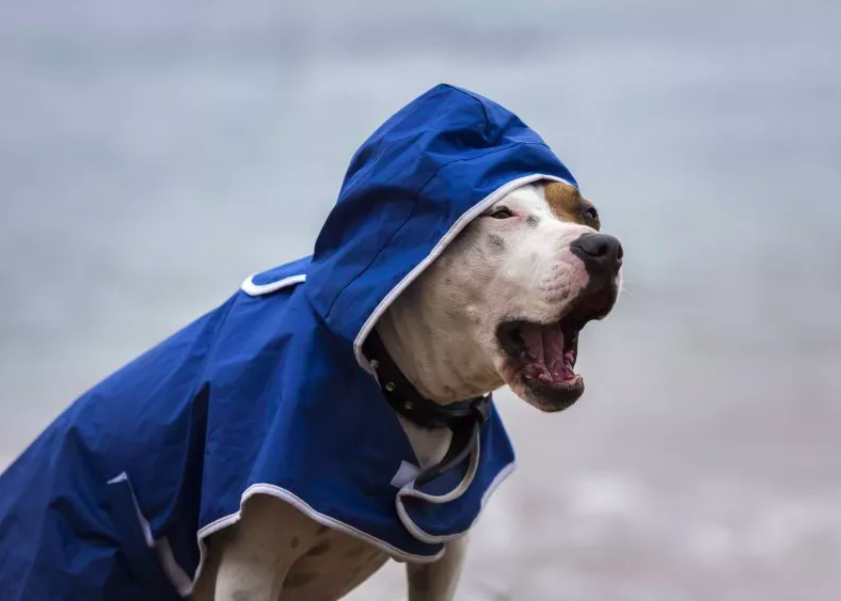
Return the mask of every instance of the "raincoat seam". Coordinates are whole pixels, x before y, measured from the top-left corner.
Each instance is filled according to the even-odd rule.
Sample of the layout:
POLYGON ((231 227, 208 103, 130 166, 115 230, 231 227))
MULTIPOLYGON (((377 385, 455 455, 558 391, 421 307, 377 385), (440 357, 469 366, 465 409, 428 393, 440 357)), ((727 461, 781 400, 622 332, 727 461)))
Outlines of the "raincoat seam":
MULTIPOLYGON (((451 85, 449 84, 445 84, 451 89, 467 96, 479 104, 483 114, 485 123, 484 122, 485 136, 489 138, 490 128, 490 121, 485 104, 479 97, 467 91, 451 85)), ((442 169, 447 166, 445 164, 442 169)))
MULTIPOLYGON (((364 173, 376 167, 377 161, 386 150, 385 145, 381 143, 381 139, 378 143, 378 148, 375 155, 367 160, 365 165, 353 173, 352 179, 357 180, 364 173)), ((422 110, 422 106, 417 106, 412 111, 407 113, 400 121, 401 124, 406 121, 411 117, 422 110)), ((348 190, 353 190, 356 185, 355 181, 349 186, 348 190)), ((448 84, 444 84, 453 90, 462 91, 448 84)), ((351 162, 352 165, 357 159, 357 154, 355 154, 351 162)), ((399 174, 395 174, 393 178, 398 177, 399 174)), ((375 132, 379 134, 379 129, 375 132)))

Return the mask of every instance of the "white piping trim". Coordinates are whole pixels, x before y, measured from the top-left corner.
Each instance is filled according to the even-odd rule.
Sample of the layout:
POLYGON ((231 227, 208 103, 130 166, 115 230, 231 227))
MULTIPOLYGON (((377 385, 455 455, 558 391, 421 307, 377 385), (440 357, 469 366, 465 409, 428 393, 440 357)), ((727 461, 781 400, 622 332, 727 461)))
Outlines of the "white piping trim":
POLYGON ((177 563, 168 539, 165 537, 156 542, 155 547, 163 569, 170 581, 176 588, 180 596, 185 597, 190 595, 193 587, 193 583, 186 571, 177 563))
POLYGON ((314 509, 302 499, 290 491, 274 485, 265 483, 257 483, 248 487, 243 493, 241 497, 239 510, 233 513, 222 517, 199 529, 197 536, 200 552, 200 560, 196 570, 191 589, 187 594, 192 593, 192 588, 199 578, 205 562, 206 550, 204 539, 216 532, 237 522, 241 519, 242 507, 247 500, 256 494, 265 494, 279 499, 291 505, 311 519, 332 529, 337 530, 361 540, 378 548, 397 560, 418 563, 432 563, 440 559, 444 553, 443 549, 433 556, 415 555, 403 551, 350 525, 337 520, 314 509))
POLYGON ((512 180, 501 186, 482 200, 462 214, 422 261, 415 266, 395 287, 390 290, 364 323, 354 342, 354 353, 358 363, 365 371, 372 375, 375 373, 368 363, 363 354, 362 347, 366 338, 378 319, 404 290, 439 256, 447 246, 460 232, 469 223, 488 208, 511 191, 526 184, 542 179, 557 181, 573 186, 571 182, 558 177, 542 174, 533 174, 512 180))
POLYGON ((499 485, 516 467, 515 460, 508 464, 496 475, 489 486, 485 491, 480 502, 480 511, 465 531, 459 533, 444 535, 433 535, 426 532, 414 523, 405 508, 402 499, 403 495, 422 499, 431 503, 440 504, 446 503, 461 496, 473 481, 479 464, 481 446, 479 444, 472 455, 470 468, 464 478, 458 486, 447 494, 438 496, 428 494, 414 488, 414 481, 410 482, 399 491, 395 501, 399 518, 403 524, 415 538, 429 544, 442 543, 462 536, 468 532, 477 522, 486 503, 492 493, 499 485))
POLYGON ((441 504, 449 502, 462 496, 472 482, 474 478, 478 468, 481 451, 479 443, 471 453, 470 458, 470 462, 467 472, 461 482, 454 489, 443 495, 433 495, 414 488, 414 480, 403 487, 398 494, 398 497, 403 495, 418 498, 436 504, 441 504))
POLYGON ((148 521, 143 514, 133 490, 133 488, 125 470, 113 478, 108 480, 106 484, 111 485, 123 482, 128 482, 129 491, 139 524, 141 527, 147 547, 153 548, 155 544, 150 525, 148 521))
POLYGON ((108 486, 122 482, 127 482, 137 518, 142 530, 147 547, 155 550, 163 570, 170 581, 182 597, 186 597, 192 592, 193 584, 190 578, 184 570, 177 562, 168 539, 164 537, 158 540, 154 539, 149 522, 143 514, 141 510, 129 478, 126 472, 122 472, 113 478, 107 481, 108 486))
POLYGON ((244 281, 241 286, 241 290, 250 296, 259 296, 269 294, 286 287, 304 282, 306 278, 306 274, 299 274, 280 279, 280 280, 266 284, 255 284, 253 280, 260 273, 255 273, 244 281))
POLYGON ((483 495, 480 506, 479 512, 472 522, 463 532, 446 535, 435 536, 425 532, 418 527, 409 517, 398 497, 397 506, 398 513, 405 527, 417 538, 423 542, 432 543, 441 543, 464 536, 469 530, 475 526, 482 514, 485 505, 490 496, 501 483, 513 472, 516 467, 516 462, 512 461, 496 475, 483 495))
POLYGON ((477 470, 480 451, 479 446, 471 455, 471 462, 467 473, 457 487, 443 495, 431 495, 414 488, 414 481, 409 483, 397 493, 395 501, 398 517, 406 529, 417 539, 429 544, 441 543, 451 539, 461 537, 464 533, 441 535, 435 535, 427 533, 414 522, 405 507, 403 501, 404 496, 417 498, 435 504, 441 504, 449 502, 462 496, 472 482, 477 470))

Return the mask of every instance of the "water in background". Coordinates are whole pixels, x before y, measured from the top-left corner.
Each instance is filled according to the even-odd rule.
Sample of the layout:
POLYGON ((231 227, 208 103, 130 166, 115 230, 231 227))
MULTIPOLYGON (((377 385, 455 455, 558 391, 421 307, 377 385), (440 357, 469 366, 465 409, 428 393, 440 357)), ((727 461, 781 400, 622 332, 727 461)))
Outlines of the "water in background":
MULTIPOLYGON (((562 415, 542 415, 504 391, 499 402, 519 452, 519 471, 498 491, 476 531, 459 599, 550 601, 766 601, 835 600, 841 592, 841 244, 841 76, 841 7, 830 2, 709 1, 695 4, 660 1, 389 2, 280 3, 267 0, 121 3, 79 0, 4 4, 0 12, 0 465, 8 462, 75 396, 126 361, 228 296, 250 272, 307 254, 338 190, 349 156, 377 124, 417 94, 442 80, 471 88, 515 110, 554 147, 601 210, 606 231, 621 236, 627 252, 627 292, 610 319, 585 331, 580 364, 589 384, 583 402, 562 415)), ((394 564, 350 597, 361 601, 403 598, 403 575, 394 564)))

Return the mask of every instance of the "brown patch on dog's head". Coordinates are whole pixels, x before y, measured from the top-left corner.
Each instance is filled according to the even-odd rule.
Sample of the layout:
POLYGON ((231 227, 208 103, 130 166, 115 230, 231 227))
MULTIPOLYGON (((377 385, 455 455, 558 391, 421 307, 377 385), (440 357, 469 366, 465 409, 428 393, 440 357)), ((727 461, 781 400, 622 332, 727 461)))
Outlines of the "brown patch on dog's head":
POLYGON ((592 202, 583 197, 578 189, 566 183, 555 181, 544 182, 544 192, 545 198, 553 213, 562 221, 573 222, 591 227, 596 230, 600 229, 599 215, 592 202))

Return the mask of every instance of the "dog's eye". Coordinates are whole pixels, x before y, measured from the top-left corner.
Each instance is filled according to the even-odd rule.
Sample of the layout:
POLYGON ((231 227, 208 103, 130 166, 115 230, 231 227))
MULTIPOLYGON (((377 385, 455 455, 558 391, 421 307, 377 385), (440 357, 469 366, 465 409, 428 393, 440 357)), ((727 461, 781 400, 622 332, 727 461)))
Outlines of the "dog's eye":
POLYGON ((590 206, 583 212, 586 218, 591 221, 599 221, 599 216, 598 212, 595 207, 590 206))
POLYGON ((509 218, 513 216, 511 210, 506 207, 499 207, 488 216, 498 219, 504 219, 509 218))

